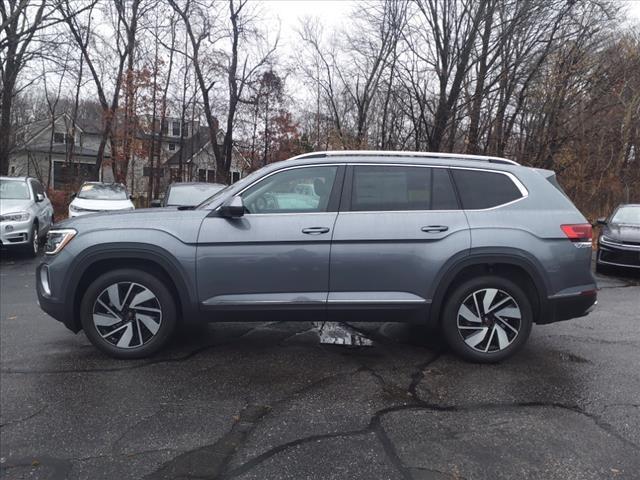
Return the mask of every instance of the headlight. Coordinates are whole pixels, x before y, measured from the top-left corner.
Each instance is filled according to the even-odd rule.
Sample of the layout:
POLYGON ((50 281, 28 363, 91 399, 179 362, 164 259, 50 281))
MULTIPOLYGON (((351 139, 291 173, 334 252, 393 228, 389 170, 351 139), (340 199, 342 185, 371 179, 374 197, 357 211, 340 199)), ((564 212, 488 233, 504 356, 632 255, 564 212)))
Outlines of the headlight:
POLYGON ((74 237, 78 233, 73 229, 56 229, 50 230, 47 236, 47 241, 45 247, 45 254, 54 255, 60 252, 74 237))
POLYGON ((87 210, 70 204, 69 206, 69 210, 72 212, 80 212, 85 211, 87 210))
POLYGON ((0 216, 0 221, 13 221, 17 222, 22 221, 27 221, 31 218, 29 212, 14 212, 16 213, 11 213, 0 216))

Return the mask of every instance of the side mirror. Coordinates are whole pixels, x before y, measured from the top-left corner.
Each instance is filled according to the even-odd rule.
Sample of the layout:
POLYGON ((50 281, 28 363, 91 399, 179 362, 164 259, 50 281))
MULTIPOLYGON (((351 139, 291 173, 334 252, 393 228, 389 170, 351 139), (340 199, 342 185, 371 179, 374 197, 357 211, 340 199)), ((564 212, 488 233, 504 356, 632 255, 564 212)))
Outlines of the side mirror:
POLYGON ((245 212, 245 209, 242 197, 236 196, 228 200, 219 208, 219 212, 220 216, 227 218, 238 218, 243 216, 245 212))
POLYGON ((43 194, 38 193, 37 195, 36 193, 36 202, 40 202, 44 201, 45 198, 43 194))
POLYGON ((161 207, 162 205, 162 201, 159 199, 153 199, 150 204, 150 206, 154 208, 161 207))
POLYGON ((607 225, 607 221, 605 217, 600 217, 602 218, 598 218, 596 222, 597 225, 603 225, 601 226, 607 225))
POLYGON ((135 201, 135 197, 133 195, 129 195, 129 199, 133 201, 134 199, 135 201))
POLYGON ((69 197, 71 201, 72 200, 75 199, 77 194, 74 192, 75 193, 71 193, 69 197))

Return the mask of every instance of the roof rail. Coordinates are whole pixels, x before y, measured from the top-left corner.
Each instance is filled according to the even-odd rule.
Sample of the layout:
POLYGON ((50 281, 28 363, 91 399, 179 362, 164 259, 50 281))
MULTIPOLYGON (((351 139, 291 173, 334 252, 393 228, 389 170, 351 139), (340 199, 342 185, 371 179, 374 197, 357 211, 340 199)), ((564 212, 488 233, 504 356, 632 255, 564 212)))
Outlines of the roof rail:
POLYGON ((500 157, 487 156, 463 154, 431 152, 401 151, 388 151, 366 150, 336 150, 334 151, 314 152, 298 155, 293 159, 318 158, 337 156, 380 156, 413 157, 436 158, 445 158, 453 160, 460 160, 483 161, 487 162, 514 165, 520 165, 519 163, 512 160, 500 157))

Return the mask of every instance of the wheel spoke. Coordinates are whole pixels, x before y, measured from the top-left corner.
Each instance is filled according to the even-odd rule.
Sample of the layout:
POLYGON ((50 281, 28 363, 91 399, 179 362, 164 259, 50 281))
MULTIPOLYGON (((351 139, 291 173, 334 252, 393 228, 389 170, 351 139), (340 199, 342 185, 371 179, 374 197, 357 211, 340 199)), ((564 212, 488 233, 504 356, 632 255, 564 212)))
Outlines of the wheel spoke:
POLYGON ((112 315, 106 315, 102 314, 94 313, 93 318, 95 325, 103 327, 108 327, 112 326, 121 321, 119 317, 112 315))
POLYGON ((488 313, 492 312, 494 311, 501 306, 508 302, 512 300, 512 298, 508 296, 507 297, 503 299, 497 303, 493 305, 489 311, 486 312, 488 313))
POLYGON ((478 316, 482 316, 483 312, 481 311, 477 297, 477 294, 480 292, 475 292, 474 291, 473 296, 474 303, 476 310, 478 316))
POLYGON ((480 317, 472 312, 467 306, 463 304, 460 308, 459 313, 459 315, 469 322, 480 323, 481 321, 480 317))
POLYGON ((114 284, 109 287, 108 287, 107 291, 110 303, 118 310, 121 310, 122 306, 122 304, 120 301, 120 296, 119 291, 118 284, 114 284))
POLYGON ((485 313, 488 313, 491 309, 491 305, 493 302, 497 293, 498 293, 498 290, 494 288, 490 288, 485 290, 485 292, 483 300, 483 308, 485 313))
POLYGON ((126 327, 123 334, 122 335, 117 343, 117 346, 123 348, 129 347, 131 346, 131 342, 133 335, 133 330, 132 325, 133 324, 129 323, 128 324, 124 326, 126 327))
MULTIPOLYGON (((119 315, 115 312, 112 309, 99 299, 96 301, 113 316, 119 318, 119 315)), ((94 310, 95 312, 95 307, 94 310)))
POLYGON ((142 322, 149 331, 154 335, 156 334, 159 328, 159 325, 153 317, 146 315, 138 313, 136 316, 137 320, 142 322))
POLYGON ((465 342, 472 347, 474 347, 483 341, 486 336, 488 329, 487 327, 482 327, 482 330, 479 332, 471 335, 465 339, 465 342))
POLYGON ((161 310, 157 308, 156 308, 136 306, 134 307, 129 307, 132 309, 138 311, 138 310, 141 311, 157 313, 161 313, 161 310))
POLYGON ((127 292, 124 297, 122 301, 122 306, 123 306, 127 305, 127 301, 132 290, 133 290, 134 285, 135 284, 131 283, 127 292))
POLYGON ((520 309, 516 307, 505 307, 496 312, 495 313, 496 316, 513 318, 518 319, 522 318, 521 317, 520 309))
POLYGON ((125 324, 110 331, 104 334, 102 334, 102 337, 105 338, 110 336, 117 332, 126 328, 129 324, 125 324))
POLYGON ((494 324, 494 326, 491 331, 490 335, 484 350, 486 352, 488 352, 496 329, 494 324))
POLYGON ((494 328, 498 338, 498 343, 500 350, 502 350, 508 346, 510 342, 509 341, 507 335, 505 331, 500 325, 496 324, 495 323, 494 328))
POLYGON ((461 330, 480 330, 487 327, 479 326, 459 326, 458 328, 461 330))
POLYGON ((516 329, 505 320, 497 315, 496 316, 496 317, 502 324, 510 329, 515 333, 517 334, 518 332, 518 330, 516 329))
POLYGON ((155 298, 155 296, 150 290, 146 289, 141 292, 135 295, 133 299, 131 300, 130 305, 131 308, 135 307, 141 303, 143 303, 151 299, 155 298))

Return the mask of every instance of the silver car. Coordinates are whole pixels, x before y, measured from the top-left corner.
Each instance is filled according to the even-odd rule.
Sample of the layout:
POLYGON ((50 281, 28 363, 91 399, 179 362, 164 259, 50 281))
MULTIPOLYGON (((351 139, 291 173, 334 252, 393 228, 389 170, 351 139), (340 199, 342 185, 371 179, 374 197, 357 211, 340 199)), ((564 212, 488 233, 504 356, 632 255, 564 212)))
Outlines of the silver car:
POLYGON ((33 256, 37 255, 40 244, 40 240, 44 238, 54 221, 54 211, 42 185, 37 179, 26 177, 0 177, 0 243, 2 247, 21 248, 33 256))

